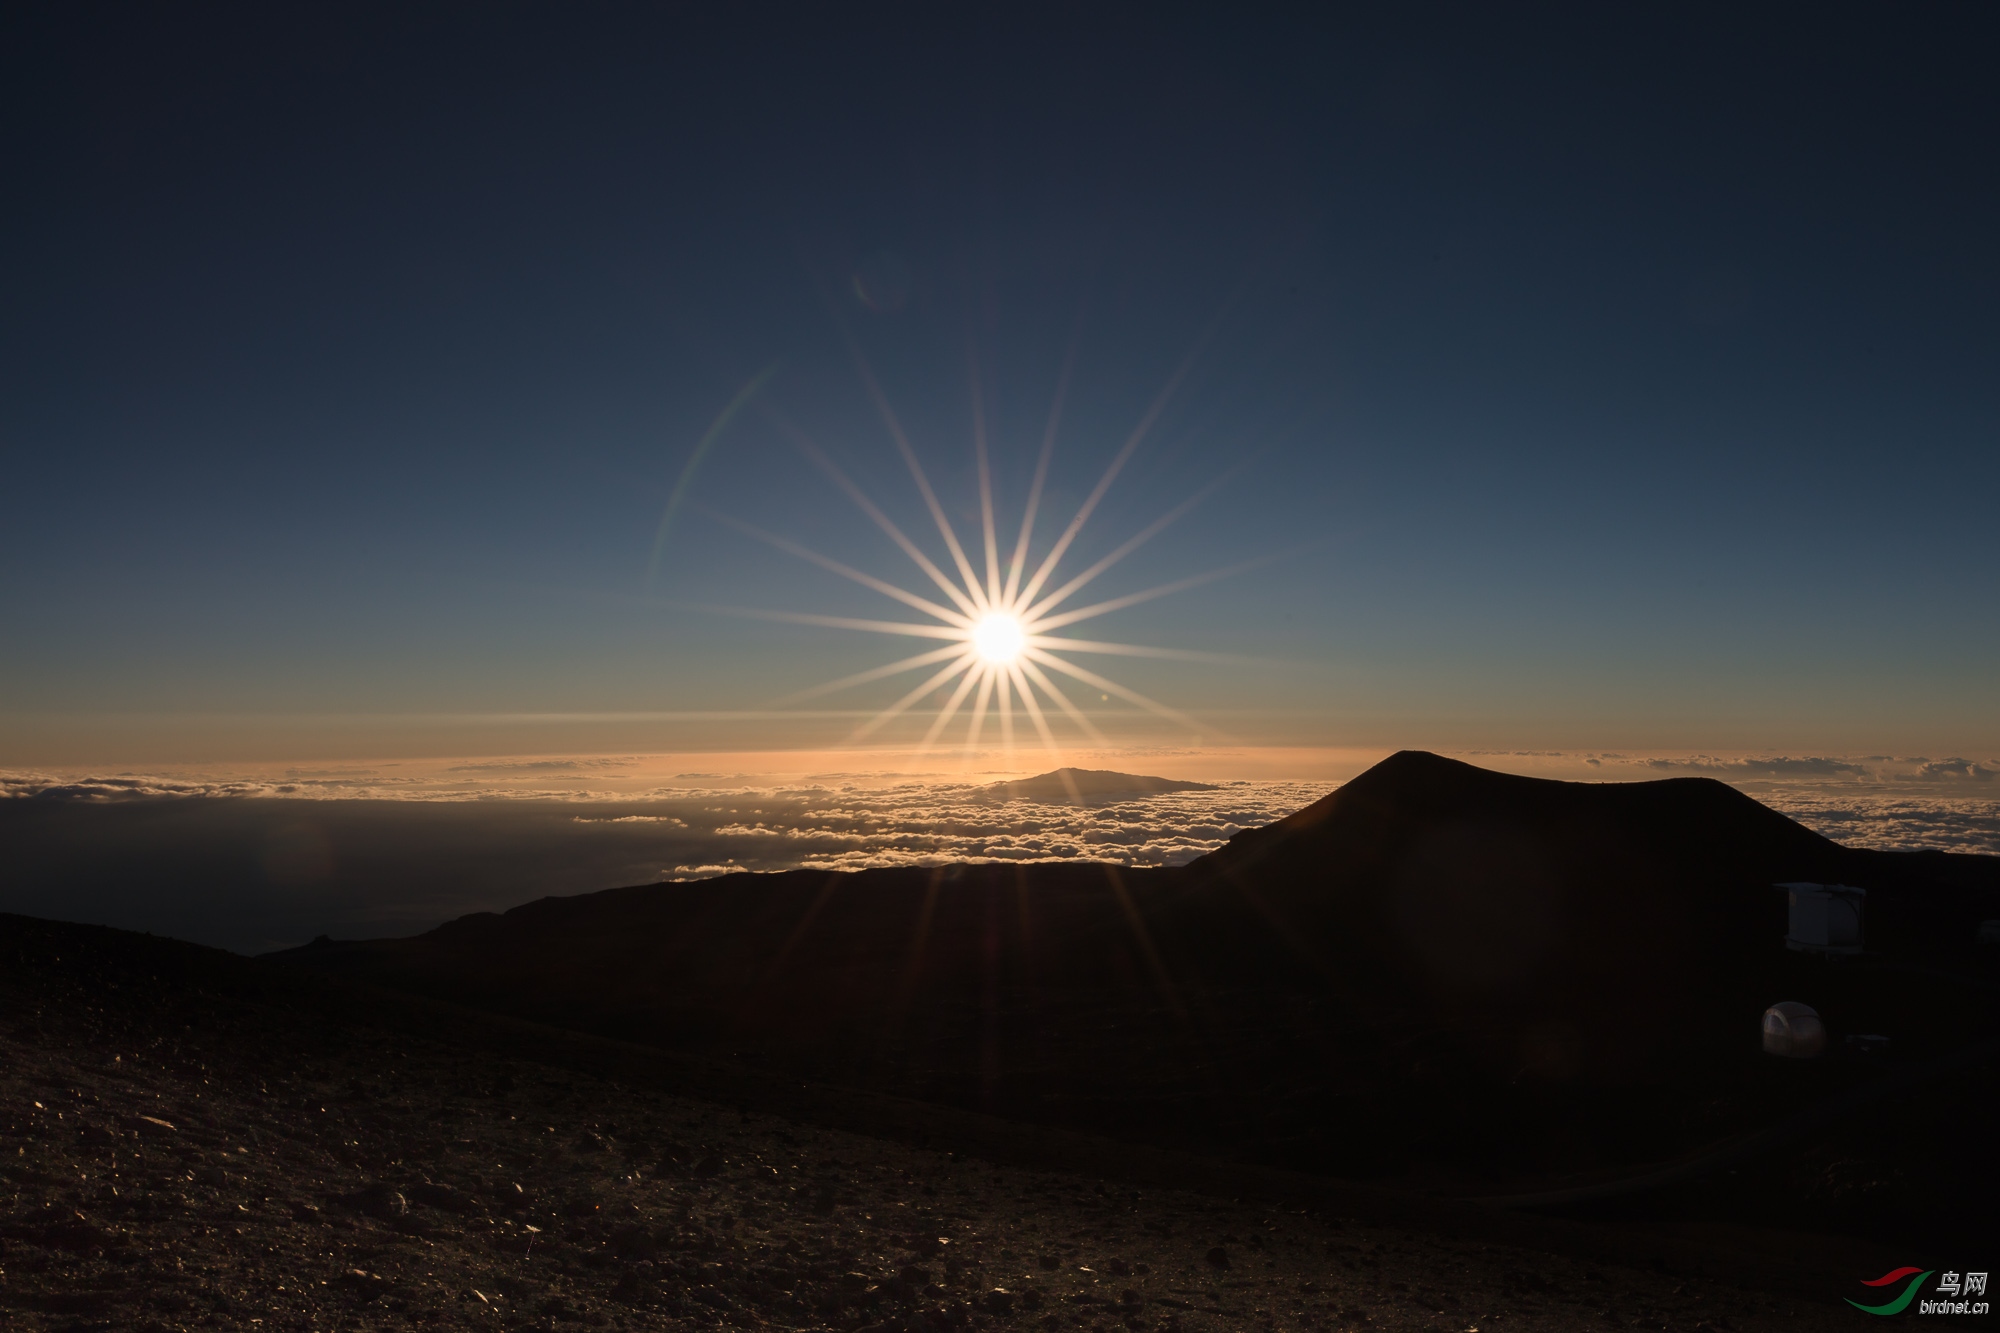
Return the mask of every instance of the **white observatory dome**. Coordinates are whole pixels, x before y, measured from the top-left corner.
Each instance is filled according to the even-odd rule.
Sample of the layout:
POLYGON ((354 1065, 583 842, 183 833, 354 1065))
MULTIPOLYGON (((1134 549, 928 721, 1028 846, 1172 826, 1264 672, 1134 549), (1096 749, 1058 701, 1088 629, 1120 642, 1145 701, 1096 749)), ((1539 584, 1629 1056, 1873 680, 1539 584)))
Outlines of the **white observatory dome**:
POLYGON ((1812 1007, 1796 1001, 1786 1001, 1770 1006, 1763 1015, 1763 1048, 1766 1053, 1787 1058, 1813 1058, 1823 1053, 1827 1043, 1826 1032, 1818 1014, 1812 1007))

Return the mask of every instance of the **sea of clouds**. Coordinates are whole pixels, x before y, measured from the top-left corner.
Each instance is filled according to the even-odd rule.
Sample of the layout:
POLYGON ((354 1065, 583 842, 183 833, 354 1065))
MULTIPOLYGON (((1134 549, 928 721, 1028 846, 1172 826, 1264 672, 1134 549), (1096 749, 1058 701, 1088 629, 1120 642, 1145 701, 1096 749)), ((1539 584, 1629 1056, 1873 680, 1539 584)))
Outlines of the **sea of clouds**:
POLYGON ((683 812, 675 815, 572 816, 578 821, 671 819, 688 834, 706 834, 707 845, 728 852, 718 860, 672 866, 668 877, 681 878, 745 869, 820 868, 834 870, 972 860, 1031 861, 1080 858, 1137 866, 1182 865, 1221 845, 1240 830, 1271 823, 1325 794, 1317 787, 1287 782, 1234 782, 1197 790, 1131 796, 1093 805, 1051 804, 1025 799, 997 799, 983 785, 786 790, 714 794, 674 805, 683 812))
POLYGON ((505 910, 535 898, 745 871, 833 870, 974 860, 1036 861, 1081 858, 1138 866, 1185 864, 1245 828, 1271 822, 1325 794, 1321 783, 1240 782, 1072 805, 1002 798, 988 784, 836 780, 760 785, 722 774, 681 774, 671 786, 634 788, 629 781, 550 783, 621 770, 540 763, 503 774, 448 772, 439 780, 359 772, 222 780, 128 775, 81 777, 17 774, 0 777, 0 909, 149 930, 252 953, 296 945, 322 934, 345 938, 409 935, 469 912, 505 910))
MULTIPOLYGON (((569 809, 561 816, 579 830, 642 840, 659 849, 652 878, 684 879, 744 870, 851 869, 972 860, 1027 861, 1082 858, 1136 866, 1180 865, 1214 849, 1241 830, 1273 822, 1327 794, 1323 783, 1230 781, 1197 789, 1120 797, 1084 804, 1052 804, 999 794, 986 783, 734 785, 725 774, 682 774, 682 782, 718 781, 717 787, 678 786, 642 791, 562 786, 484 786, 352 773, 267 780, 204 781, 129 776, 58 779, 24 774, 0 775, 0 799, 52 804, 106 805, 214 800, 556 803, 569 809)), ((583 760, 507 766, 507 772, 577 773, 583 760)))
MULTIPOLYGON (((936 774, 820 774, 777 781, 753 773, 658 772, 642 758, 592 757, 289 769, 254 776, 0 773, 0 909, 146 929, 250 952, 302 943, 321 933, 346 938, 414 933, 467 912, 506 909, 537 897, 746 871, 835 870, 973 860, 1032 861, 1082 858, 1142 867, 1186 864, 1242 830, 1270 823, 1325 796, 1335 781, 1239 781, 1076 804, 1023 799, 987 781, 947 780, 936 774)), ((2000 854, 2000 761, 1954 757, 1673 756, 1562 752, 1464 753, 1471 763, 1544 776, 1626 781, 1695 776, 1721 779, 1840 842, 1861 846, 2000 854)))
MULTIPOLYGON (((854 869, 975 859, 1027 860, 1085 858, 1142 866, 1184 864, 1244 829, 1270 823, 1318 799, 1339 784, 1329 781, 1226 781, 1198 790, 1146 794, 1089 805, 1004 798, 992 782, 943 780, 939 774, 830 774, 779 782, 760 774, 707 772, 647 773, 644 757, 591 756, 284 770, 252 777, 0 773, 0 802, 103 804, 211 799, 310 801, 547 802, 620 809, 574 813, 577 825, 649 826, 661 851, 659 877, 686 878, 744 869, 854 869)), ((1534 774, 1617 781, 1700 775, 1727 782, 1839 842, 1887 850, 1939 849, 2000 855, 2000 759, 1914 756, 1673 756, 1561 751, 1473 751, 1461 756, 1484 766, 1534 774)))

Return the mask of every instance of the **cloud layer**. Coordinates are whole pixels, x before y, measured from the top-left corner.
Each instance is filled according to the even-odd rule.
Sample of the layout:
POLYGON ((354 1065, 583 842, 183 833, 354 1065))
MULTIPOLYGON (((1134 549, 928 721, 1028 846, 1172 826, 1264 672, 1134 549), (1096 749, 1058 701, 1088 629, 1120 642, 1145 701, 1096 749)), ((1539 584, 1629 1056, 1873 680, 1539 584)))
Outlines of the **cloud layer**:
MULTIPOLYGON (((1268 824, 1326 795, 1329 782, 1239 782, 1076 805, 1001 798, 992 784, 912 780, 895 774, 826 775, 787 782, 703 771, 636 780, 621 760, 467 762, 410 773, 363 767, 287 771, 270 777, 0 774, 0 910, 128 926, 253 951, 301 943, 320 933, 349 937, 410 934, 471 911, 506 909, 537 897, 742 871, 839 870, 971 860, 1034 861, 1082 858, 1138 866, 1183 865, 1243 829, 1268 824)), ((1859 846, 2000 854, 2000 762, 1952 757, 1672 757, 1569 753, 1468 757, 1491 766, 1556 777, 1634 780, 1697 775, 1722 779, 1838 841, 1859 846)))
POLYGON ((1762 797, 1768 804, 1835 841, 1854 846, 1890 850, 1938 849, 1947 851, 2000 855, 2000 801, 1936 796, 1927 799, 1859 793, 1847 798, 1811 793, 1786 793, 1762 797))
POLYGON ((1212 790, 1162 793, 1091 806, 1047 804, 1029 800, 995 801, 981 786, 904 786, 885 789, 787 790, 703 799, 679 817, 690 831, 704 830, 728 850, 725 859, 671 867, 672 877, 716 873, 718 867, 768 869, 811 868, 842 869, 971 860, 1027 861, 1083 858, 1139 866, 1179 865, 1214 849, 1242 829, 1270 823, 1324 795, 1323 789, 1303 783, 1227 783, 1212 790))
POLYGON ((526 796, 516 790, 464 789, 443 800, 435 790, 411 788, 386 796, 376 780, 314 779, 343 786, 340 800, 298 782, 202 782, 134 777, 39 779, 18 775, 0 782, 0 833, 9 871, 0 884, 0 909, 146 929, 252 952, 305 942, 317 934, 357 937, 410 934, 467 912, 505 909, 542 896, 751 870, 848 869, 970 860, 1096 859, 1138 866, 1181 864, 1220 844, 1241 828, 1267 823, 1324 794, 1319 784, 1239 783, 1079 807, 1000 799, 978 784, 821 785, 679 789, 646 798, 581 791, 526 796))

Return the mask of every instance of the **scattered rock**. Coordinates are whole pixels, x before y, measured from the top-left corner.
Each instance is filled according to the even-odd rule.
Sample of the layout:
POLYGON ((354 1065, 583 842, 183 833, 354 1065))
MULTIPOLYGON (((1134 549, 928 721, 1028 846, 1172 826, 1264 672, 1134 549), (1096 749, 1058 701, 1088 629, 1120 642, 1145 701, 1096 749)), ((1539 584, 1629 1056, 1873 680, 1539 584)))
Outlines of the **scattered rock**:
POLYGON ((407 1216, 409 1209, 408 1201, 404 1194, 383 1183, 376 1182, 350 1193, 337 1196, 335 1202, 348 1209, 382 1221, 407 1216))
MULTIPOLYGON (((90 1044, 107 1017, 69 1018, 45 996, 67 982, 17 966, 7 940, 60 928, 0 918, 0 1012, 55 1015, 0 1039, 0 1103, 17 1108, 0 1160, 9 1187, 0 1193, 0 1328, 158 1332, 184 1328, 423 1328, 442 1333, 727 1327, 947 1333, 1134 1331, 1206 1333, 1245 1328, 1426 1327, 1444 1302, 1381 1301, 1390 1280, 1453 1275, 1448 1299, 1506 1316, 1490 1328, 1571 1325, 1510 1306, 1541 1259, 1498 1244, 1474 1253, 1416 1232, 1347 1225, 1367 1245, 1331 1252, 1310 1214, 1281 1223, 1297 1244, 1266 1242, 1247 1274, 1228 1272, 1233 1235, 1205 1256, 1198 1237, 1266 1225, 1264 1209, 1160 1189, 1137 1195, 1059 1173, 1018 1171, 800 1123, 785 1127, 672 1093, 417 1036, 393 1038, 380 1012, 359 1025, 338 1009, 301 1023, 295 1011, 202 998, 136 1006, 104 1050, 128 1051, 114 1079, 90 1044), (636 1174, 569 1149, 586 1116, 613 1152, 657 1146, 661 1170, 636 1174), (97 1122, 124 1132, 107 1150, 85 1146, 85 1126, 97 1122), (336 1094, 351 1079, 374 1099, 342 1106, 336 1094), (504 1105, 477 1095, 499 1082, 519 1091, 504 1105), (1293 1291, 1311 1308, 1285 1311, 1293 1291)), ((1620 1317, 1692 1303, 1671 1278, 1606 1269, 1596 1301, 1573 1312, 1593 1322, 1615 1295, 1620 1317)), ((1773 1333, 1784 1324, 1752 1312, 1731 1321, 1747 1333, 1773 1333)))
MULTIPOLYGON (((640 1304, 658 1294, 658 1283, 647 1273, 641 1271, 641 1267, 636 1266, 623 1271, 611 1290, 612 1298, 626 1304, 640 1304)), ((648 1269, 652 1265, 643 1265, 648 1269)))
POLYGON ((447 1184, 426 1181, 411 1187, 408 1193, 410 1199, 421 1205, 443 1211, 461 1214, 468 1214, 476 1210, 476 1205, 469 1197, 447 1184))
POLYGON ((72 1210, 65 1215, 0 1229, 0 1237, 15 1241, 21 1241, 44 1248, 78 1253, 111 1248, 119 1242, 119 1234, 93 1222, 82 1213, 72 1210))

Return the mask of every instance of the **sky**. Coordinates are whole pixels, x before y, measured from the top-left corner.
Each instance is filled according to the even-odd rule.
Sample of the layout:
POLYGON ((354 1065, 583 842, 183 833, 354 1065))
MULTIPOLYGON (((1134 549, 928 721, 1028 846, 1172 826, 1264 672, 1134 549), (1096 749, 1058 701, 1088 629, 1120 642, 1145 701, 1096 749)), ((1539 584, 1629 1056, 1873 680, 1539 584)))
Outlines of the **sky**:
MULTIPOLYGON (((1062 399, 1028 562, 1038 562, 1130 444, 1060 568, 1079 573, 1192 498, 1199 502, 1096 578, 1070 607, 1191 583, 1062 631, 1186 655, 1076 658, 1159 709, 1063 677, 1094 738, 1042 696, 1065 757, 1212 750, 1273 781, 1313 776, 1336 754, 1403 748, 1845 758, 2000 766, 1999 384, 1995 20, 1983 6, 729 7, 414 4, 257 7, 15 6, 0 21, 0 120, 10 181, 0 213, 0 767, 57 775, 480 756, 766 753, 915 745, 943 697, 858 738, 923 672, 800 701, 809 688, 939 644, 743 613, 905 620, 922 614, 749 529, 929 598, 943 595, 815 458, 827 461, 936 564, 951 559, 882 404, 978 566, 982 436, 1004 561, 1062 399)), ((1034 770, 1042 752, 996 756, 997 720, 962 771, 1034 770)))
POLYGON ((1400 747, 1571 781, 1717 777, 1847 843, 2000 853, 2000 375, 1996 27, 1981 6, 647 6, 642 5, 9 6, 0 17, 0 458, 0 908, 149 929, 253 953, 330 935, 398 934, 543 895, 747 870, 1076 857, 1175 865, 1305 804, 1400 747), (1085 804, 999 796, 992 783, 1065 764, 1203 783, 1085 804), (995 689, 969 642, 995 608, 1025 618, 1037 653, 995 689))

